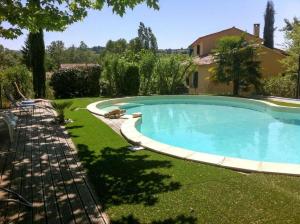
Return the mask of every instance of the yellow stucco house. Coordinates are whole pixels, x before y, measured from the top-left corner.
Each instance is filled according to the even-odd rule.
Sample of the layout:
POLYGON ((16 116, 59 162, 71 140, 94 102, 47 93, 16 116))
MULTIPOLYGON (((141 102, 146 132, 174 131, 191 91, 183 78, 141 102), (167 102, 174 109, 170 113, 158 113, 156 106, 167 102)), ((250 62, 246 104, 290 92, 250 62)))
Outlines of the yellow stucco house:
MULTIPOLYGON (((192 54, 196 63, 198 68, 196 72, 188 77, 189 89, 189 94, 200 94, 204 93, 215 94, 232 94, 232 85, 222 84, 218 84, 210 80, 211 73, 209 71, 210 68, 214 66, 214 60, 212 52, 216 45, 219 39, 225 36, 239 36, 243 35, 247 41, 254 41, 260 45, 260 54, 258 55, 258 59, 261 63, 261 70, 262 78, 266 78, 278 75, 285 70, 280 62, 286 55, 284 51, 275 48, 273 49, 263 46, 263 39, 259 38, 260 28, 260 24, 254 24, 253 34, 243 31, 235 27, 230 28, 225 30, 204 36, 200 37, 191 44, 192 54), (198 85, 194 85, 195 79, 197 84, 198 85)), ((245 94, 252 94, 249 92, 245 94)))

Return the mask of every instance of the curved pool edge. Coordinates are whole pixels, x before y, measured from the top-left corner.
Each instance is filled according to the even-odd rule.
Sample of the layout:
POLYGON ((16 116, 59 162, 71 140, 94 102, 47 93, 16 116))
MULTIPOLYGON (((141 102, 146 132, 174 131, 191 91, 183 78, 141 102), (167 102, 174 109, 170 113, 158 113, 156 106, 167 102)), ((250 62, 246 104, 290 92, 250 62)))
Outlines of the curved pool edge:
MULTIPOLYGON (((199 152, 197 152, 183 148, 173 146, 159 142, 145 136, 139 132, 136 128, 136 123, 141 118, 128 118, 122 125, 120 131, 121 133, 129 142, 140 145, 152 151, 171 156, 179 158, 203 163, 222 167, 229 168, 235 170, 250 172, 257 172, 279 174, 283 174, 300 176, 300 164, 281 163, 257 161, 217 155, 199 152)), ((101 103, 105 103, 109 102, 120 103, 124 99, 128 100, 138 98, 136 97, 128 97, 124 98, 119 98, 100 101, 91 104, 86 107, 92 113, 98 115, 103 116, 105 111, 102 111, 95 106, 101 103)), ((291 110, 295 109, 299 110, 300 108, 283 106, 260 100, 252 99, 244 99, 246 100, 255 102, 259 102, 274 109, 279 108, 280 111, 285 111, 292 112, 291 110)), ((213 96, 220 98, 232 99, 233 97, 213 96)), ((235 99, 240 99, 242 98, 233 98, 235 99)), ((167 95, 162 97, 168 97, 167 95)))
POLYGON ((182 159, 189 160, 222 167, 229 168, 235 170, 251 172, 257 172, 279 174, 284 174, 300 176, 300 165, 295 164, 281 163, 266 162, 228 157, 193 151, 183 148, 173 146, 156 141, 141 134, 136 128, 136 124, 140 118, 132 118, 125 121, 122 125, 120 130, 122 135, 130 142, 144 147, 152 151, 182 159))
POLYGON ((273 108, 276 112, 277 108, 280 112, 293 112, 292 109, 300 111, 300 107, 296 107, 284 106, 280 105, 270 102, 262 100, 256 99, 243 98, 235 97, 222 96, 204 95, 167 95, 159 96, 161 95, 157 96, 140 96, 126 97, 110 99, 95 102, 90 104, 86 107, 88 111, 89 111, 94 114, 102 116, 108 112, 97 108, 98 103, 99 104, 107 104, 111 103, 116 104, 121 103, 125 101, 130 102, 130 100, 138 99, 140 100, 153 98, 158 99, 162 99, 170 97, 180 99, 180 98, 189 97, 203 99, 208 98, 213 98, 222 99, 230 101, 237 101, 237 100, 241 102, 243 101, 247 101, 255 103, 260 103, 262 107, 262 105, 268 106, 272 109, 273 108))

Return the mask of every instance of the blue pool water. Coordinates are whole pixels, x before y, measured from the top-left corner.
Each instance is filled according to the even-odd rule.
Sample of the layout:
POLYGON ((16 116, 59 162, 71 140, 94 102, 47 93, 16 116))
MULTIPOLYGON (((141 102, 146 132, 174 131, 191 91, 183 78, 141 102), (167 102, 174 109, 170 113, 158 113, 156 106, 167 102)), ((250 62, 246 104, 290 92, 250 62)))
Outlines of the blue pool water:
POLYGON ((142 101, 137 104, 130 104, 122 106, 130 114, 134 112, 142 112, 143 116, 141 121, 137 125, 137 129, 144 135, 157 141, 171 145, 184 148, 195 151, 231 157, 269 162, 296 163, 300 164, 300 113, 298 118, 288 119, 283 116, 276 118, 269 113, 265 112, 263 107, 260 109, 247 109, 243 107, 236 106, 207 103, 161 102, 160 101, 148 103, 142 101))

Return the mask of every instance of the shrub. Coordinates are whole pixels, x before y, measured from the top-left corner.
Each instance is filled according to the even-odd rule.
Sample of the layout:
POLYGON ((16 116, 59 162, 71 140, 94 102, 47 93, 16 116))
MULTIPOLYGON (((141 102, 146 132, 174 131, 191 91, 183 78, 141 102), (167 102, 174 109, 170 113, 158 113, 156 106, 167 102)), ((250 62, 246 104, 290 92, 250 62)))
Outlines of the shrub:
POLYGON ((120 57, 111 54, 106 57, 104 64, 103 79, 100 81, 101 85, 101 93, 103 94, 108 93, 106 94, 112 96, 131 95, 138 95, 140 83, 139 67, 133 63, 128 62, 125 58, 120 57))
POLYGON ((18 94, 14 83, 16 83, 20 89, 20 90, 24 95, 28 97, 32 96, 33 91, 32 84, 32 76, 30 71, 23 65, 19 65, 11 67, 10 67, 4 70, 3 71, 0 75, 0 80, 3 90, 12 94, 16 99, 20 98, 20 95, 18 94))
POLYGON ((124 79, 123 84, 124 82, 124 95, 138 95, 139 91, 140 84, 140 80, 139 67, 133 64, 129 65, 127 65, 126 68, 124 79))
POLYGON ((262 83, 262 90, 264 95, 276 96, 283 97, 287 97, 291 98, 295 97, 296 89, 296 85, 297 79, 295 75, 286 75, 284 76, 278 76, 263 80, 262 83))
POLYGON ((65 109, 69 108, 72 104, 72 102, 68 101, 70 102, 65 102, 59 103, 53 102, 51 103, 53 107, 57 112, 58 116, 57 114, 57 122, 61 124, 65 123, 65 109))
POLYGON ((195 71, 195 67, 192 59, 187 58, 183 57, 173 56, 166 56, 160 58, 157 62, 155 66, 154 71, 156 78, 156 88, 158 94, 181 94, 187 92, 187 88, 184 83, 185 83, 185 77, 186 77, 195 71))
POLYGON ((85 96, 98 96, 100 92, 100 86, 99 81, 101 73, 100 66, 94 65, 96 66, 90 66, 59 70, 52 75, 51 79, 50 84, 53 88, 55 97, 58 98, 87 97, 85 96))
POLYGON ((141 82, 140 89, 140 94, 143 95, 147 95, 151 93, 155 92, 154 85, 155 80, 154 73, 154 69, 157 58, 157 56, 151 51, 144 51, 142 55, 141 54, 140 67, 141 82))

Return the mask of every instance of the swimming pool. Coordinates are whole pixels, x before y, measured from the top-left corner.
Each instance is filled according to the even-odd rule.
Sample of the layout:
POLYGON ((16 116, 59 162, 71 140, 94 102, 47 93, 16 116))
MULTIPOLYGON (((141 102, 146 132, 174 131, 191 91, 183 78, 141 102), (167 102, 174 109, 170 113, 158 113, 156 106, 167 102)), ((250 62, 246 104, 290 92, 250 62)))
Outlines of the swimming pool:
MULTIPOLYGON (((186 151, 185 158, 188 158, 188 152, 198 156, 214 156, 220 160, 225 159, 238 159, 240 163, 248 161, 254 161, 261 163, 255 165, 260 166, 262 162, 300 165, 300 109, 281 107, 259 101, 239 98, 206 96, 158 96, 156 97, 140 97, 120 99, 106 103, 96 104, 97 109, 104 111, 117 107, 117 108, 126 109, 128 115, 139 111, 143 115, 141 119, 135 119, 131 132, 139 132, 135 135, 146 137, 146 141, 156 143, 156 147, 165 147, 164 153, 172 154, 172 150, 181 149, 186 151)), ((125 130, 129 127, 125 125, 125 130)))

